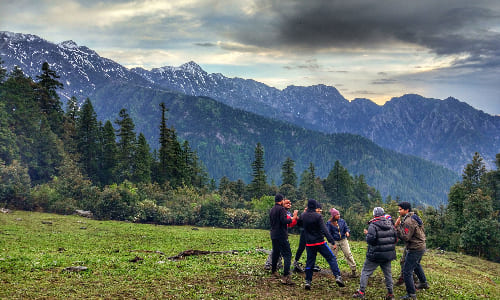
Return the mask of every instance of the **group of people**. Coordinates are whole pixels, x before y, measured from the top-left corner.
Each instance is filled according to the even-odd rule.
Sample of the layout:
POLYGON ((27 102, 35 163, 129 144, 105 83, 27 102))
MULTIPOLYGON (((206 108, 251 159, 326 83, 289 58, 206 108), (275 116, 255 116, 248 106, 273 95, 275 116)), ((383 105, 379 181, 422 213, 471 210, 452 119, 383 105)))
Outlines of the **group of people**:
MULTIPOLYGON (((329 265, 338 286, 345 287, 336 259, 339 249, 343 252, 352 276, 356 276, 356 265, 347 239, 350 235, 349 228, 346 223, 340 216, 340 212, 334 208, 330 209, 331 217, 325 225, 321 212, 321 204, 313 199, 309 199, 303 213, 298 216, 298 210, 290 211, 292 202, 280 194, 276 194, 275 203, 269 214, 271 229, 272 250, 267 263, 274 278, 280 278, 278 271, 278 263, 283 257, 283 275, 281 279, 282 284, 290 285, 294 284, 290 275, 292 253, 288 239, 288 229, 296 225, 301 227, 300 240, 293 265, 295 271, 305 271, 305 281, 304 288, 310 291, 314 272, 317 268, 316 259, 318 253, 322 255, 329 265), (305 248, 307 255, 305 270, 300 269, 299 259, 305 248), (327 240, 332 246, 333 250, 329 247, 327 240)), ((400 202, 399 207, 399 216, 394 223, 391 216, 385 213, 383 207, 374 207, 373 212, 373 217, 368 223, 368 228, 364 230, 368 247, 360 278, 360 286, 352 298, 364 298, 368 279, 379 265, 384 275, 387 292, 386 299, 394 299, 391 266, 391 262, 396 259, 396 242, 400 239, 404 241, 405 248, 401 262, 401 285, 404 281, 407 294, 399 299, 416 299, 416 290, 429 288, 422 266, 420 262, 425 251, 425 235, 422 221, 417 214, 411 212, 411 204, 407 202, 400 202), (414 272, 419 281, 417 286, 414 281, 414 272)))

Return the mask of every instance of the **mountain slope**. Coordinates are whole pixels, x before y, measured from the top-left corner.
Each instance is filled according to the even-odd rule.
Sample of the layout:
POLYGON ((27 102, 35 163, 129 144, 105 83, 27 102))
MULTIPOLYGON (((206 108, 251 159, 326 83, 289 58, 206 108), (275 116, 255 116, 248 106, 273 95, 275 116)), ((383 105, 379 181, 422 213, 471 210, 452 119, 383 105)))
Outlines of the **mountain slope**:
POLYGON ((385 105, 380 106, 367 99, 356 99, 350 102, 343 97, 334 87, 319 85, 307 87, 290 86, 281 91, 252 80, 245 80, 238 78, 227 78, 220 74, 208 74, 192 61, 177 68, 165 67, 148 71, 139 68, 131 69, 155 84, 191 95, 207 96, 232 106, 273 118, 280 119, 284 118, 297 125, 327 133, 347 132, 362 135, 385 147, 404 153, 411 154, 433 161, 460 173, 476 151, 481 153, 489 167, 493 167, 494 158, 500 147, 500 116, 491 116, 451 97, 444 100, 433 99, 411 94, 391 99, 385 105))
POLYGON ((182 94, 121 84, 112 84, 96 91, 95 97, 92 101, 100 119, 116 120, 120 108, 127 108, 136 125, 136 131, 144 134, 153 148, 157 148, 161 112, 159 104, 163 101, 169 110, 167 125, 174 126, 180 138, 188 140, 206 166, 210 175, 217 179, 227 175, 231 180, 242 179, 247 183, 251 181, 251 164, 254 159, 255 146, 259 141, 264 147, 265 166, 269 181, 281 182, 281 166, 287 157, 291 157, 296 163, 296 171, 299 176, 312 162, 315 166, 317 175, 324 179, 337 159, 354 175, 364 174, 368 184, 375 187, 385 196, 390 195, 418 203, 437 205, 447 202, 447 193, 451 185, 458 181, 458 176, 451 171, 422 159, 382 148, 369 140, 358 135, 346 134, 327 134, 309 130, 287 123, 274 120, 228 106, 209 98, 189 96, 182 94))
POLYGON ((33 35, 7 32, 0 32, 0 55, 9 71, 16 65, 20 66, 26 74, 34 78, 39 74, 43 62, 47 61, 60 76, 66 88, 60 92, 64 99, 75 95, 81 103, 87 97, 93 98, 96 90, 109 83, 126 83, 151 88, 177 91, 190 95, 207 96, 234 107, 268 117, 287 121, 302 127, 328 133, 348 132, 361 135, 384 147, 427 159, 460 173, 476 151, 480 153, 489 167, 493 167, 496 153, 500 150, 500 116, 491 116, 453 98, 442 100, 425 98, 417 95, 405 95, 391 100, 381 107, 367 99, 356 99, 349 102, 333 87, 322 85, 306 87, 290 86, 282 91, 253 80, 237 78, 228 78, 221 74, 209 74, 192 61, 179 67, 168 67, 156 68, 149 71, 139 68, 130 70, 108 59, 101 57, 89 48, 67 41, 56 45, 33 35))

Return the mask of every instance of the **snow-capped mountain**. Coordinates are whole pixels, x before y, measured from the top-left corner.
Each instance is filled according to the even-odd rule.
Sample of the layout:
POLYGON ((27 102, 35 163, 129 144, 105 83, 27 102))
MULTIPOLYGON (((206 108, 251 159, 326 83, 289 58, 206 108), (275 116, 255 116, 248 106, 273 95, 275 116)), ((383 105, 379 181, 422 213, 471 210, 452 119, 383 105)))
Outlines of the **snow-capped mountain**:
POLYGON ((136 84, 149 85, 148 81, 115 62, 109 59, 101 57, 94 51, 84 46, 78 46, 74 41, 66 41, 56 44, 47 41, 35 35, 15 33, 4 31, 0 33, 0 56, 3 60, 6 67, 10 71, 16 64, 27 75, 33 78, 40 74, 42 64, 47 61, 51 68, 60 76, 59 81, 64 84, 64 89, 59 92, 63 98, 68 98, 74 95, 81 102, 86 98, 92 96, 97 88, 111 81, 132 82, 136 84))
POLYGON ((453 98, 443 100, 426 98, 411 94, 394 98, 382 107, 367 99, 346 100, 334 87, 323 85, 304 87, 291 85, 282 91, 251 79, 229 78, 219 73, 209 74, 193 61, 177 67, 167 66, 150 70, 135 68, 130 70, 111 60, 100 56, 93 50, 70 41, 55 44, 33 35, 4 32, 0 32, 0 56, 9 71, 17 64, 28 75, 34 78, 40 73, 43 62, 47 61, 60 77, 65 89, 60 92, 64 99, 75 95, 80 102, 88 97, 92 98, 101 86, 115 82, 151 88, 176 91, 190 95, 209 97, 233 107, 295 124, 306 128, 329 133, 347 132, 365 136, 381 146, 407 154, 415 155, 437 163, 460 173, 466 164, 470 162, 475 152, 479 152, 489 167, 493 167, 496 153, 500 152, 500 117, 487 114, 453 98))

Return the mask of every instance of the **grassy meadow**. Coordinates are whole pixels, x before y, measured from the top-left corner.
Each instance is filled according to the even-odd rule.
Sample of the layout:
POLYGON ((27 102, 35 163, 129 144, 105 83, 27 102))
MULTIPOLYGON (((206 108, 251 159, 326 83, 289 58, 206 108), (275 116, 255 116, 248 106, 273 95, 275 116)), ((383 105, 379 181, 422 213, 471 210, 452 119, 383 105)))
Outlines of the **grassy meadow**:
MULTIPOLYGON (((0 299, 349 299, 359 286, 359 278, 349 278, 349 268, 340 252, 339 265, 346 283, 344 288, 338 288, 331 273, 315 273, 311 292, 303 289, 304 274, 293 274, 294 286, 284 286, 270 277, 270 272, 263 269, 267 254, 256 249, 271 249, 268 230, 201 228, 189 226, 160 226, 123 222, 90 220, 82 217, 20 211, 0 214, 0 299), (225 252, 188 256, 179 260, 168 259, 190 248, 196 250, 225 252), (87 270, 75 271, 70 268, 83 265, 87 270)), ((460 254, 429 250, 422 261, 431 288, 417 293, 418 299, 500 299, 500 264, 460 254)), ((370 278, 366 299, 381 299, 386 293, 380 268, 370 278)), ((351 242, 351 246, 360 274, 366 250, 366 242, 351 242)), ((298 235, 290 235, 290 242, 294 254, 298 244, 298 235)), ((397 279, 400 269, 399 262, 393 262, 393 277, 397 279)), ((395 297, 405 295, 404 286, 395 287, 395 297)), ((327 268, 327 262, 321 256, 317 262, 323 269, 327 268)), ((401 255, 402 247, 398 247, 398 259, 401 255)), ((305 252, 301 260, 305 264, 305 252)))

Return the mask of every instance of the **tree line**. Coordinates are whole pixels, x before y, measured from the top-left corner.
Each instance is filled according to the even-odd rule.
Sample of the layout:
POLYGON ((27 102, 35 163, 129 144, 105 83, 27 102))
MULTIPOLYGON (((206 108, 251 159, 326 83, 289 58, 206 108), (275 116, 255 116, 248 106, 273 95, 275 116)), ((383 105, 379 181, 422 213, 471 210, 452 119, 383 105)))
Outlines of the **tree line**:
MULTIPOLYGON (((397 202, 401 199, 389 196, 384 200, 378 191, 366 183, 363 175, 353 176, 337 160, 326 178, 320 178, 313 163, 298 176, 295 171, 295 161, 289 157, 282 163, 281 174, 282 183, 278 186, 273 182, 269 183, 266 176, 263 145, 257 143, 251 168, 251 182, 247 184, 242 180, 231 181, 225 176, 220 179, 218 186, 208 175, 203 164, 187 141, 180 141, 173 126, 168 127, 168 108, 161 102, 158 149, 151 150, 143 133, 135 133, 135 125, 127 110, 121 109, 114 124, 109 120, 102 124, 98 119, 91 102, 88 98, 79 107, 76 98, 67 99, 65 110, 56 90, 64 87, 58 80, 58 76, 47 63, 43 64, 41 74, 34 79, 27 77, 17 66, 8 75, 0 62, 0 199, 3 207, 70 214, 79 209, 92 211, 96 218, 163 224, 234 227, 268 228, 268 210, 273 204, 273 195, 280 192, 293 201, 296 209, 303 209, 308 198, 314 198, 323 204, 326 218, 328 209, 334 206, 340 210, 352 229, 353 238, 360 239, 373 206, 382 206, 393 215, 397 215, 397 202)), ((426 223, 430 246, 460 251, 493 259, 498 258, 499 232, 498 220, 500 186, 499 171, 486 171, 478 153, 464 171, 463 180, 451 187, 448 206, 421 208, 420 212, 426 223)), ((500 167, 500 156, 497 154, 497 166, 500 167)))

